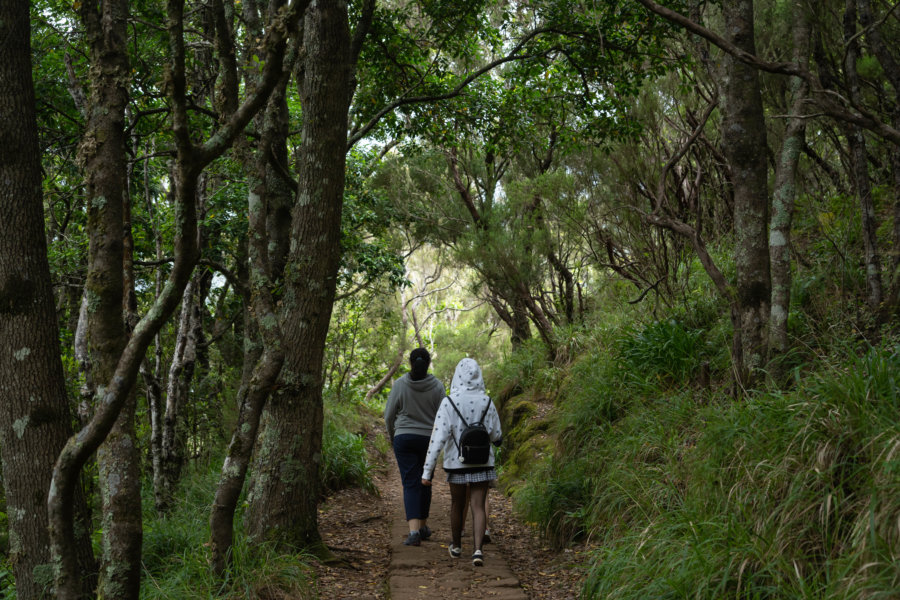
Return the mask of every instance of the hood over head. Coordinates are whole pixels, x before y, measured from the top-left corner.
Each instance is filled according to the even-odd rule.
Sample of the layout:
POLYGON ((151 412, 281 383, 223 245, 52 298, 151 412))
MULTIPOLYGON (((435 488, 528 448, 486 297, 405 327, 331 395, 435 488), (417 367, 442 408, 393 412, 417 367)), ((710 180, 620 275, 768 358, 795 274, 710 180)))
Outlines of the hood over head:
POLYGON ((457 365, 452 379, 450 393, 453 394, 460 394, 468 392, 477 392, 486 393, 484 382, 481 369, 477 362, 473 359, 469 358, 463 358, 457 365))

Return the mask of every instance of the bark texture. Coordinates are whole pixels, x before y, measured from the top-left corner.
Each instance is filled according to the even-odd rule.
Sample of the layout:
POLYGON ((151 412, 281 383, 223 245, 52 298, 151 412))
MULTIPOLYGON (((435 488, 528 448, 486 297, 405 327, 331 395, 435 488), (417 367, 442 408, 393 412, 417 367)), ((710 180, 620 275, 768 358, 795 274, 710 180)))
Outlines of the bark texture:
POLYGON ((347 5, 343 0, 315 0, 307 9, 304 26, 305 69, 299 88, 303 110, 303 136, 299 168, 299 192, 293 212, 291 250, 286 271, 282 321, 286 356, 279 389, 269 401, 260 438, 247 515, 247 531, 255 539, 267 539, 292 547, 321 547, 317 521, 322 427, 322 366, 326 336, 330 320, 340 254, 340 225, 343 194, 351 66, 347 5))
POLYGON ((269 148, 283 144, 287 131, 287 121, 283 118, 287 108, 285 95, 287 80, 284 76, 270 99, 263 123, 263 133, 256 152, 250 193, 248 197, 249 233, 249 272, 250 292, 248 317, 252 320, 247 329, 262 341, 262 353, 255 344, 245 351, 244 363, 254 365, 248 380, 243 380, 238 396, 239 414, 221 473, 210 518, 210 543, 213 571, 222 578, 231 564, 234 516, 255 446, 263 409, 272 393, 284 362, 283 340, 272 289, 274 263, 283 265, 285 260, 278 255, 279 244, 270 244, 269 226, 272 222, 268 213, 269 206, 283 206, 283 186, 273 185, 275 176, 270 167, 269 148))
MULTIPOLYGON (((767 332, 771 291, 768 240, 768 201, 766 155, 766 134, 758 70, 728 55, 725 59, 726 76, 722 86, 725 117, 722 125, 725 154, 731 167, 734 202, 734 215, 736 244, 737 298, 741 332, 742 360, 737 364, 739 379, 744 384, 753 384, 759 376, 767 358, 767 332)), ((722 5, 727 39, 737 47, 751 55, 755 55, 753 0, 725 0, 722 5)))
MULTIPOLYGON (((87 2, 80 5, 80 16, 89 41, 91 66, 86 131, 81 144, 79 158, 85 173, 89 244, 86 288, 87 310, 87 337, 92 376, 95 382, 106 382, 111 379, 126 343, 124 306, 125 290, 124 224, 127 189, 125 114, 130 76, 127 43, 128 4, 126 0, 105 0, 99 3, 87 2)), ((124 405, 110 433, 97 454, 103 530, 99 596, 111 598, 135 598, 139 595, 142 533, 139 460, 134 424, 135 395, 129 388, 124 405)))
MULTIPOLYGON (((0 209, 4 218, 0 219, 0 336, 4 349, 0 356, 0 452, 7 509, 10 545, 8 557, 15 577, 17 598, 24 600, 43 598, 51 594, 55 571, 51 563, 46 504, 53 464, 71 432, 71 421, 59 348, 59 337, 47 253, 42 205, 41 170, 30 52, 29 7, 27 0, 11 0, 0 3, 0 209)), ((85 577, 78 586, 82 597, 90 597, 96 576, 88 535, 78 537, 75 560, 85 577)), ((71 503, 84 508, 80 497, 71 503)))
MULTIPOLYGON (((804 108, 808 100, 808 85, 802 78, 792 77, 790 82, 791 98, 791 116, 788 122, 777 166, 773 194, 773 206, 769 238, 772 282, 772 294, 770 328, 770 351, 774 359, 781 355, 789 348, 787 324, 790 308, 792 283, 790 247, 796 189, 796 178, 800 155, 806 143, 806 121, 803 117, 804 108)), ((793 53, 794 61, 805 67, 809 61, 809 20, 804 7, 795 10, 793 32, 794 49, 793 53)), ((775 371, 781 371, 776 360, 773 364, 775 371)))

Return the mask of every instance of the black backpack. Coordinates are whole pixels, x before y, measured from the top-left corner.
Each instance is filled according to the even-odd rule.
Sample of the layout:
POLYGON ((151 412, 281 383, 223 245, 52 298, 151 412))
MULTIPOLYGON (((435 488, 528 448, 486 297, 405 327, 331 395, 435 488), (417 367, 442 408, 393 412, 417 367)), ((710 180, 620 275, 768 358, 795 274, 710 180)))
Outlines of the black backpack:
POLYGON ((490 455, 490 449, 491 441, 489 433, 483 423, 485 417, 491 405, 490 397, 479 421, 468 424, 452 400, 448 395, 448 399, 464 425, 458 441, 453 437, 459 452, 460 463, 479 465, 488 463, 490 455))

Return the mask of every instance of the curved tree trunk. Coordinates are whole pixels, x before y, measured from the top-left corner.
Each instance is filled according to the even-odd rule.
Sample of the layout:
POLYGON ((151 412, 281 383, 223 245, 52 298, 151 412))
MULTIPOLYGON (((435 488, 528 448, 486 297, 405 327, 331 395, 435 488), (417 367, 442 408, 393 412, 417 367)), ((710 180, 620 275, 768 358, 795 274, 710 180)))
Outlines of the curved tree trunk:
POLYGON ((263 120, 262 135, 256 151, 251 190, 248 199, 249 231, 249 269, 250 295, 247 299, 249 323, 248 328, 262 344, 261 352, 258 343, 246 345, 245 363, 254 365, 248 379, 243 380, 238 396, 239 414, 220 476, 210 517, 210 541, 212 570, 219 577, 223 577, 230 566, 232 557, 234 516, 255 446, 263 409, 274 389, 285 358, 280 324, 278 320, 273 289, 275 266, 285 264, 278 249, 284 248, 277 230, 270 238, 269 231, 274 224, 268 209, 286 204, 284 182, 277 183, 270 165, 269 151, 273 146, 284 147, 287 131, 287 121, 283 118, 287 107, 285 96, 287 81, 285 76, 274 92, 263 120))

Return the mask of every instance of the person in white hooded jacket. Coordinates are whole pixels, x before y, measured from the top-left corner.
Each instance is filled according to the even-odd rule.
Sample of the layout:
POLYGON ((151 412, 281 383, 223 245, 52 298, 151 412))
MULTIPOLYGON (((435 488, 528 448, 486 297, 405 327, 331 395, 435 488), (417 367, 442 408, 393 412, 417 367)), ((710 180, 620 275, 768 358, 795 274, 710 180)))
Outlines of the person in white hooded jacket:
POLYGON ((451 534, 452 540, 449 550, 451 557, 458 558, 461 554, 461 541, 467 492, 469 490, 473 521, 474 552, 472 558, 474 566, 483 566, 483 544, 486 521, 485 503, 490 482, 497 478, 494 462, 494 451, 492 446, 487 463, 479 465, 464 464, 460 460, 460 452, 457 446, 460 434, 467 424, 476 423, 484 413, 483 423, 494 445, 499 446, 502 439, 501 422, 496 408, 486 392, 481 369, 475 360, 466 357, 458 363, 451 382, 450 396, 443 399, 436 415, 423 470, 423 485, 430 486, 439 453, 443 450, 443 465, 450 486, 451 498, 451 534))

